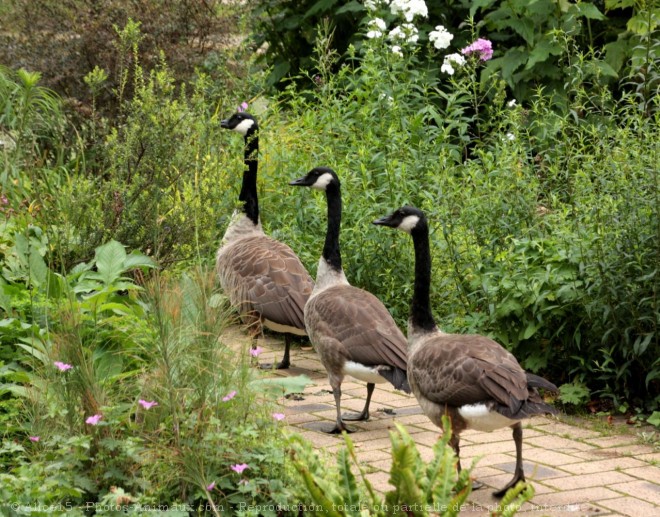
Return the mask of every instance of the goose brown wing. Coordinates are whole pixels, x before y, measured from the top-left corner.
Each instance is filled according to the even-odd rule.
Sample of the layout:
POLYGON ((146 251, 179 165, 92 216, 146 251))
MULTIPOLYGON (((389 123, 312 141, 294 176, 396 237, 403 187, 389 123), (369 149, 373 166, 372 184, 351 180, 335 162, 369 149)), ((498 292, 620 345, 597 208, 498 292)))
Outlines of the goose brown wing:
POLYGON ((307 309, 309 318, 314 320, 314 328, 322 322, 327 331, 332 333, 333 337, 342 344, 346 359, 368 365, 387 365, 397 367, 405 372, 407 363, 406 356, 406 339, 383 304, 371 293, 350 285, 332 286, 313 297, 307 309))
POLYGON ((411 367, 416 384, 425 397, 437 403, 458 406, 493 400, 510 409, 512 413, 516 413, 529 395, 526 375, 513 355, 489 338, 475 335, 446 335, 439 335, 426 343, 423 348, 415 353, 411 367))
POLYGON ((258 312, 265 318, 277 323, 304 329, 304 306, 313 289, 313 280, 290 247, 267 236, 244 238, 231 244, 227 250, 219 254, 217 260, 217 269, 222 287, 228 295, 232 304, 238 307, 242 314, 254 310, 258 312))

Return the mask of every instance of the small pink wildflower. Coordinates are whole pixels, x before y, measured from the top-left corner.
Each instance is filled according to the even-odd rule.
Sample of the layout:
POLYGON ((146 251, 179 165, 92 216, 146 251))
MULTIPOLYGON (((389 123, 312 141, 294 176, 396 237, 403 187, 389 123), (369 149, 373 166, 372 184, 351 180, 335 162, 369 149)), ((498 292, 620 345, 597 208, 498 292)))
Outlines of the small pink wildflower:
POLYGON ((138 402, 138 404, 142 406, 144 409, 148 410, 153 407, 158 405, 158 403, 154 401, 146 401, 142 399, 141 398, 138 402))
POLYGON ((214 489, 216 484, 214 480, 213 482, 206 486, 206 490, 210 492, 211 491, 214 489))
POLYGON ((257 346, 257 347, 251 349, 250 351, 250 355, 254 357, 258 357, 263 351, 263 348, 257 346))
POLYGON ((238 112, 242 112, 247 110, 249 106, 248 103, 244 101, 245 102, 242 102, 238 109, 238 112))
POLYGON ((469 55, 475 52, 479 54, 479 59, 482 61, 486 61, 492 58, 493 52, 492 46, 492 42, 486 39, 480 38, 461 50, 462 55, 469 55))
POLYGON ((87 418, 85 422, 90 425, 97 425, 102 418, 102 415, 98 414, 97 414, 87 418))
POLYGON ((237 392, 236 391, 232 391, 226 395, 222 400, 225 402, 226 402, 232 399, 236 396, 237 392))
POLYGON ((66 371, 72 368, 73 368, 73 366, 69 364, 58 361, 55 361, 54 364, 60 371, 66 371))
POLYGON ((231 470, 240 474, 241 473, 246 469, 250 467, 246 464, 244 463, 242 464, 236 464, 231 466, 231 470))
POLYGON ((29 437, 30 441, 35 442, 39 442, 40 440, 40 436, 31 436, 29 437))
POLYGON ((275 420, 280 421, 284 419, 285 418, 285 414, 281 413, 273 413, 272 416, 275 420))

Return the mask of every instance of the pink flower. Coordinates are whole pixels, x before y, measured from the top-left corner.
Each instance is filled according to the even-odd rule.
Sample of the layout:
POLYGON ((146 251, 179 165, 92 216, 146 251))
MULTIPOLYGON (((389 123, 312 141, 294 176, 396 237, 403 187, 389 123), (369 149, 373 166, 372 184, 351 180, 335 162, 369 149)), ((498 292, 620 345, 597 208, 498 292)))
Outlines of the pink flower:
POLYGON ((236 464, 231 466, 231 468, 234 472, 241 473, 246 469, 250 467, 246 464, 244 463, 242 464, 236 464))
POLYGON ((226 395, 222 400, 226 402, 232 399, 236 396, 237 392, 236 391, 232 391, 226 395))
POLYGON ((73 366, 69 364, 58 361, 55 361, 54 364, 60 371, 66 371, 72 368, 73 368, 73 366))
POLYGON ((206 486, 206 490, 210 492, 211 491, 214 489, 216 484, 214 480, 213 482, 206 486))
POLYGON ((471 44, 461 50, 462 55, 469 55, 475 52, 479 54, 479 59, 482 61, 486 61, 492 58, 493 53, 492 44, 490 40, 479 38, 471 44))
POLYGON ((97 414, 87 418, 85 422, 90 425, 97 425, 102 418, 102 415, 98 414, 97 414))
POLYGON ((40 436, 31 436, 29 437, 30 441, 35 442, 39 442, 40 440, 40 436))
POLYGON ((285 414, 281 413, 273 413, 272 416, 275 420, 280 421, 284 419, 285 418, 285 414))
POLYGON ((142 406, 144 409, 148 410, 153 407, 158 405, 158 403, 154 401, 146 401, 142 399, 141 398, 138 402, 138 404, 142 406))
POLYGON ((263 348, 257 346, 257 347, 251 349, 250 351, 250 355, 254 357, 258 357, 263 351, 263 348))
POLYGON ((238 112, 242 112, 247 110, 249 106, 247 102, 242 102, 238 109, 238 112))

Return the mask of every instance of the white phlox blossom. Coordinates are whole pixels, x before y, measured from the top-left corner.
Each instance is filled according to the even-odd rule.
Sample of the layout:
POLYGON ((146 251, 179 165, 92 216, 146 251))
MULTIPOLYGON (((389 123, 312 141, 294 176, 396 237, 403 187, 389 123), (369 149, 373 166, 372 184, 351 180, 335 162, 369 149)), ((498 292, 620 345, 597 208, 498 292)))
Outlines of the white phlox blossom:
POLYGON ((453 75, 455 72, 454 65, 459 67, 465 65, 466 61, 464 57, 461 54, 456 53, 445 56, 443 63, 441 67, 441 72, 453 75))
POLYGON ((409 22, 413 21, 414 17, 417 16, 428 17, 428 9, 424 1, 425 0, 392 0, 390 4, 390 9, 392 14, 396 15, 400 13, 409 22))
POLYGON ((379 7, 381 2, 378 0, 364 0, 364 4, 365 8, 369 11, 374 11, 379 7))
POLYGON ((450 43, 453 38, 453 34, 449 33, 445 27, 441 25, 436 26, 434 31, 429 32, 429 39, 434 45, 436 49, 445 49, 449 47, 450 43))
POLYGON ((391 30, 388 35, 388 38, 393 41, 400 40, 410 43, 415 44, 418 40, 418 31, 416 27, 410 23, 405 23, 400 26, 398 26, 391 30))
POLYGON ((511 108, 516 106, 516 99, 512 99, 507 103, 507 107, 509 107, 511 108))
POLYGON ((403 57, 403 53, 400 46, 398 45, 393 45, 391 48, 392 53, 400 57, 403 57))
POLYGON ((367 38, 377 38, 382 37, 386 28, 386 22, 380 18, 375 18, 370 20, 368 24, 368 28, 370 29, 367 33, 367 38))

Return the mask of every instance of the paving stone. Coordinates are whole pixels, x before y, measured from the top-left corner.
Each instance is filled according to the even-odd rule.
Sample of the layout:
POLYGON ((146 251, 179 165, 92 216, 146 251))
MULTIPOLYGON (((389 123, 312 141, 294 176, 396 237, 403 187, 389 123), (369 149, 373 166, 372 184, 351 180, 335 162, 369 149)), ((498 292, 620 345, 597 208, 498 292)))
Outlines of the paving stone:
POLYGON ((626 483, 608 484, 608 487, 613 490, 641 499, 656 505, 660 505, 660 485, 646 481, 640 480, 630 482, 626 483))
POLYGON ((554 435, 546 435, 541 436, 525 437, 524 442, 525 444, 552 450, 560 450, 565 453, 569 453, 575 451, 580 451, 591 450, 592 446, 588 444, 554 435))
POLYGON ((571 490, 592 487, 609 486, 616 483, 623 483, 635 481, 635 478, 616 471, 606 471, 597 473, 574 476, 570 475, 563 477, 544 480, 544 483, 561 490, 571 490))
POLYGON ((631 445, 636 443, 638 439, 634 436, 630 435, 617 435, 615 436, 611 436, 598 438, 594 438, 586 439, 585 441, 590 444, 599 447, 604 448, 615 447, 619 448, 624 445, 631 445))
POLYGON ((632 517, 660 517, 660 509, 659 507, 647 502, 639 500, 633 497, 623 497, 621 498, 604 500, 597 503, 601 506, 608 509, 617 511, 621 515, 632 517))
POLYGON ((581 462, 584 460, 574 454, 565 454, 546 449, 531 447, 523 447, 523 458, 542 464, 557 467, 563 466, 569 464, 581 462))
MULTIPOLYGON (((644 466, 637 467, 631 468, 626 468, 622 471, 625 473, 645 480, 656 484, 660 485, 660 468, 657 466, 650 466, 644 463, 644 466)), ((626 460, 632 460, 632 458, 626 458, 626 460)), ((638 462, 641 460, 633 460, 638 462)))
POLYGON ((297 413, 316 413, 329 410, 334 408, 327 404, 323 404, 319 403, 315 404, 311 404, 307 403, 308 404, 299 404, 286 406, 297 413))
MULTIPOLYGON (((523 461, 523 467, 527 480, 539 480, 566 476, 566 472, 564 472, 548 467, 527 461, 523 461)), ((510 473, 512 476, 515 470, 516 461, 494 465, 493 467, 510 473)))
POLYGON ((624 469, 624 473, 631 473, 630 470, 634 470, 634 467, 641 467, 647 464, 634 458, 619 458, 609 459, 570 464, 562 466, 562 469, 574 474, 585 474, 624 469))
POLYGON ((532 498, 530 509, 535 510, 544 511, 551 515, 555 512, 575 512, 574 515, 598 515, 601 513, 596 503, 601 504, 603 501, 615 499, 620 495, 606 487, 590 487, 585 489, 572 490, 536 495, 532 498))

